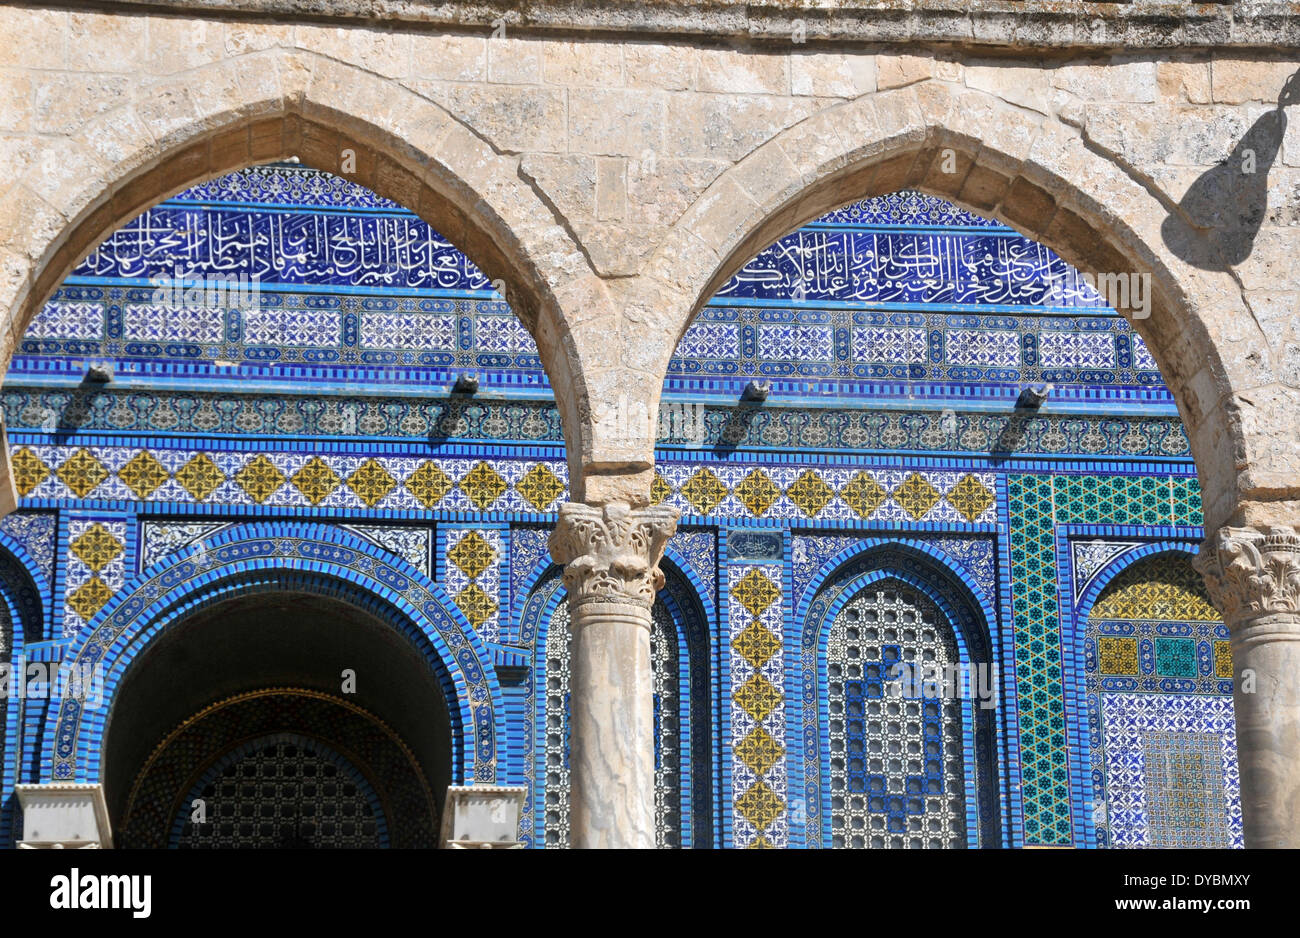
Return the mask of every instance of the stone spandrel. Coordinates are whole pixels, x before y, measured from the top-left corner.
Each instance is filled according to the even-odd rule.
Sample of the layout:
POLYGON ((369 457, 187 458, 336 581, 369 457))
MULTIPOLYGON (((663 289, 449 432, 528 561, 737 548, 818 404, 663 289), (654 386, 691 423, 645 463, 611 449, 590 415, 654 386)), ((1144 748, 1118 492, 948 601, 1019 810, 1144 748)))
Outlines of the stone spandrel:
POLYGON ((633 509, 628 504, 618 502, 600 506, 566 502, 560 509, 557 525, 550 537, 549 548, 553 559, 564 566, 564 578, 571 608, 591 603, 619 603, 651 608, 656 592, 664 585, 664 576, 659 567, 668 540, 676 530, 678 511, 665 505, 633 509))

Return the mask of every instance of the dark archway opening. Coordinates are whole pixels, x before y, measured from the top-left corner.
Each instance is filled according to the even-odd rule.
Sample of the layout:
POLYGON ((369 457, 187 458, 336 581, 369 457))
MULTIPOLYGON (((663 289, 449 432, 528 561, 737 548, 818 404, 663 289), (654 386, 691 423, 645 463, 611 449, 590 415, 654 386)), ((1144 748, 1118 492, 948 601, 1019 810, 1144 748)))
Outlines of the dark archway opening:
POLYGON ((114 829, 121 846, 437 846, 438 808, 452 776, 452 727, 442 686, 424 658, 386 623, 346 601, 297 592, 251 594, 209 606, 170 628, 136 659, 119 684, 108 718, 102 753, 104 786, 114 829), (322 822, 323 817, 349 818, 347 830, 322 822), (225 830, 194 828, 197 824, 227 824, 225 830), (263 785, 266 790, 249 795, 249 784, 263 785), (252 809, 266 818, 246 816, 252 809))

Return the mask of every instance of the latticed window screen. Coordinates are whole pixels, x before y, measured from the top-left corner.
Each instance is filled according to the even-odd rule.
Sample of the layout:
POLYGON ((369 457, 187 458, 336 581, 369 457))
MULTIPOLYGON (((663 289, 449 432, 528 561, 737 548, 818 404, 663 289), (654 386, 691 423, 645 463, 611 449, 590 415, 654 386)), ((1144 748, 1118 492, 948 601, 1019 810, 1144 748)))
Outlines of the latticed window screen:
POLYGON ((966 806, 963 762, 961 701, 953 694, 943 699, 943 686, 898 680, 900 663, 914 674, 924 674, 920 666, 941 669, 958 661, 952 630, 934 603, 916 590, 896 580, 882 580, 864 589, 845 606, 832 625, 828 646, 831 830, 833 847, 966 847, 966 806))
POLYGON ((370 848, 384 846, 379 833, 379 806, 357 770, 337 755, 306 738, 281 734, 247 743, 182 804, 182 813, 187 817, 176 844, 180 848, 370 848), (194 799, 203 800, 202 823, 194 823, 194 799))
MULTIPOLYGON (((655 813, 656 845, 661 848, 681 847, 681 778, 679 660, 676 626, 664 602, 657 600, 652 609, 651 662, 653 676, 655 739, 655 813)), ((546 670, 545 803, 544 827, 546 847, 567 847, 569 839, 569 613, 567 602, 562 602, 555 610, 549 627, 546 645, 546 670)))

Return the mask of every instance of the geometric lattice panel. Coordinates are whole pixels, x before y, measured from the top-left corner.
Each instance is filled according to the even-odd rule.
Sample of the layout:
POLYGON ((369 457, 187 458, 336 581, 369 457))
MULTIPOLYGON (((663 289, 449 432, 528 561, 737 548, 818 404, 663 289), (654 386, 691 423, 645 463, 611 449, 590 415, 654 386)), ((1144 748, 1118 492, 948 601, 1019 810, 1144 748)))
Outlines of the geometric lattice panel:
POLYGON ((1176 732, 1150 732, 1143 739, 1149 845, 1156 847, 1216 848, 1231 844, 1224 793, 1222 739, 1217 733, 1176 732))
POLYGON ((177 845, 181 848, 215 848, 230 849, 302 847, 333 849, 379 847, 385 845, 377 821, 383 817, 382 806, 362 774, 344 757, 315 740, 291 734, 278 734, 243 744, 208 771, 180 808, 185 818, 177 845), (203 812, 195 816, 195 801, 203 812))
POLYGON ((1232 697, 1220 696, 1139 694, 1102 694, 1101 699, 1104 748, 1106 810, 1104 820, 1112 847, 1239 847, 1243 845, 1232 697))
MULTIPOLYGON (((1149 475, 1056 475, 1011 474, 1006 479, 1009 514, 1012 598, 1019 711, 1021 790, 1026 844, 1070 846, 1076 837, 1071 818, 1070 751, 1066 745, 1066 716, 1055 543, 1058 524, 1159 526, 1201 524, 1199 499, 1195 497, 1195 480, 1149 475)), ((1172 606, 1194 612, 1197 606, 1172 606)))
POLYGON ((905 668, 921 679, 928 668, 942 669, 958 661, 951 631, 933 601, 897 581, 883 581, 866 588, 841 611, 833 624, 827 649, 832 847, 942 848, 967 846, 960 701, 950 695, 921 693, 927 688, 918 680, 906 680, 905 668))

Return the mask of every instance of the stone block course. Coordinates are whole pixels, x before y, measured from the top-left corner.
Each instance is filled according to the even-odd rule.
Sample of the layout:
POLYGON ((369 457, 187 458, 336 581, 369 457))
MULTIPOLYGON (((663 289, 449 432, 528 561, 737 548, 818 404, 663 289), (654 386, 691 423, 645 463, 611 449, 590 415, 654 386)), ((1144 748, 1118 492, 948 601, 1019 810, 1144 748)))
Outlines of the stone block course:
MULTIPOLYGON (((996 216, 1056 247, 1116 264, 1113 250, 1162 271, 1174 314, 1199 324, 1186 333, 1148 337, 1162 363, 1184 353, 1203 363, 1206 378, 1171 367, 1175 392, 1188 396, 1191 423, 1226 421, 1217 431, 1193 426, 1194 440, 1232 439, 1234 448, 1284 468, 1300 463, 1300 440, 1285 441, 1258 417, 1249 426, 1216 405, 1262 366, 1241 347, 1265 348, 1280 381, 1294 363, 1256 333, 1239 288, 1189 267, 1160 233, 1167 216, 1273 107, 1282 84, 1300 68, 1300 53, 1242 46, 1252 25, 1225 27, 1213 12, 1150 33, 1121 57, 1102 47, 1138 28, 1123 12, 1049 23, 1046 13, 998 19, 984 10, 955 12, 945 26, 927 12, 869 45, 810 28, 807 45, 793 42, 787 25, 751 11, 759 40, 743 39, 709 3, 696 31, 655 32, 642 17, 669 15, 655 5, 631 18, 627 33, 557 31, 555 15, 537 30, 422 26, 394 17, 380 25, 351 17, 282 25, 209 9, 188 17, 115 10, 110 3, 96 12, 0 8, 0 31, 10 55, 0 78, 0 151, 14 175, 4 181, 4 281, 13 299, 6 333, 18 332, 41 300, 26 285, 53 286, 43 262, 86 252, 118 217, 218 168, 290 156, 336 171, 346 147, 358 157, 355 177, 441 218, 520 291, 520 314, 548 336, 543 355, 565 355, 570 364, 611 369, 598 383, 584 372, 574 392, 585 396, 663 361, 689 315, 732 257, 840 202, 917 183, 996 216), (567 324, 597 320, 606 306, 571 308, 591 300, 593 283, 641 280, 670 317, 655 355, 603 354, 582 344, 607 342, 610 327, 574 334, 567 324), (990 48, 923 47, 959 20, 990 48), (1053 45, 1051 56, 1004 45, 1012 41, 1053 45), (1231 343, 1217 322, 1245 322, 1231 343), (91 213, 110 201, 116 207, 90 227, 91 213), (946 149, 952 149, 957 172, 942 172, 946 149)), ((1293 116, 1268 169, 1262 227, 1237 275, 1253 296, 1288 297, 1295 291, 1297 125, 1293 116)), ((578 445, 593 463, 606 462, 598 437, 578 445)), ((1206 505, 1231 506, 1236 494, 1213 492, 1206 505)), ((564 408, 575 415, 593 412, 586 398, 564 408)), ((587 417, 577 433, 597 433, 587 417)))

